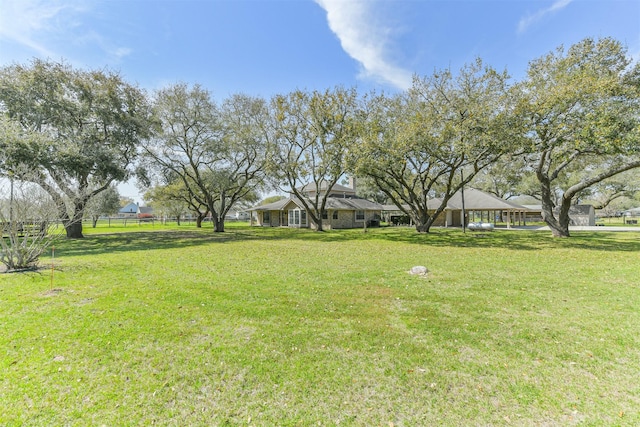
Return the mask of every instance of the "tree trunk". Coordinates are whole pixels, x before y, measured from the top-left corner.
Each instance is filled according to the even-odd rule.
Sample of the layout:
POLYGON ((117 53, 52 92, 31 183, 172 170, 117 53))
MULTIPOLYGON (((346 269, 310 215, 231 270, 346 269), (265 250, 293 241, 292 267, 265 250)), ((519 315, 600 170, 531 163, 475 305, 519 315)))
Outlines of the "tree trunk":
POLYGON ((76 239, 84 237, 82 231, 82 221, 71 220, 64 224, 67 238, 76 239))
POLYGON ((432 223, 430 215, 426 211, 421 211, 414 215, 413 220, 415 224, 416 231, 420 233, 429 233, 430 227, 432 223))
POLYGON ((558 216, 557 220, 558 226, 556 230, 552 229, 552 233, 554 237, 570 237, 569 233, 569 229, 570 221, 569 212, 571 205, 572 199, 565 199, 563 196, 562 202, 558 216))
MULTIPOLYGON (((553 212, 553 203, 551 202, 551 198, 544 194, 543 190, 542 199, 542 220, 548 225, 551 230, 552 237, 569 237, 569 207, 563 208, 560 209, 560 214, 558 218, 556 218, 553 212)), ((563 204, 564 206, 564 199, 563 204)))
POLYGON ((310 209, 309 211, 308 209, 307 219, 308 223, 311 229, 311 224, 315 225, 315 231, 319 231, 320 232, 324 231, 323 228, 322 219, 322 215, 317 213, 319 211, 313 210, 317 214, 312 214, 310 209))
POLYGON ((221 220, 214 217, 214 232, 223 232, 225 231, 224 226, 224 218, 222 219, 221 220))
POLYGON ((204 216, 200 214, 196 216, 196 227, 198 228, 202 228, 202 222, 204 218, 204 216))
POLYGON ((560 221, 553 216, 553 213, 545 215, 544 209, 543 212, 543 218, 551 230, 553 237, 558 237, 565 238, 570 236, 568 228, 568 224, 564 225, 563 226, 562 221, 560 221))
POLYGON ((416 221, 416 231, 420 233, 429 233, 430 227, 430 225, 429 224, 425 224, 417 223, 416 221))
POLYGON ((568 226, 569 226, 569 219, 568 215, 570 200, 568 200, 568 204, 565 208, 565 200, 563 197, 563 205, 561 208, 559 218, 556 218, 553 211, 554 206, 550 182, 539 174, 538 178, 541 183, 542 219, 548 225, 552 232, 552 237, 559 237, 563 238, 570 237, 568 226))
POLYGON ((84 204, 81 202, 76 202, 74 205, 74 210, 72 218, 69 216, 63 204, 60 208, 62 221, 65 228, 66 233, 66 237, 72 239, 78 239, 84 237, 82 232, 83 228, 82 220, 84 204))
MULTIPOLYGON (((554 217, 551 219, 545 220, 545 221, 551 230, 553 237, 558 237, 563 238, 570 237, 568 226, 568 224, 564 225, 563 226, 562 221, 560 221, 554 217)), ((544 218, 544 213, 543 216, 544 218)))

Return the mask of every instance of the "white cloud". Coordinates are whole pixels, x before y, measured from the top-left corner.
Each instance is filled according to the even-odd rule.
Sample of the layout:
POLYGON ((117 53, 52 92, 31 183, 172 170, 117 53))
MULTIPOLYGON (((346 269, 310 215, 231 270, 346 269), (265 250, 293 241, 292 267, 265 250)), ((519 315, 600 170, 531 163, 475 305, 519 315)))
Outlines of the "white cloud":
POLYGON ((35 0, 31 1, 27 0, 22 1, 18 0, 2 0, 0 3, 1 14, 0 12, 0 38, 18 43, 34 51, 39 55, 52 56, 53 52, 49 49, 39 36, 51 30, 52 23, 64 7, 59 3, 55 3, 35 0))
POLYGON ((540 10, 534 14, 523 18, 519 21, 518 28, 518 33, 522 33, 526 31, 530 25, 531 25, 545 17, 545 16, 556 12, 562 9, 571 3, 574 0, 556 0, 550 7, 540 10))
POLYGON ((114 46, 101 36, 91 31, 87 33, 79 33, 83 21, 91 3, 84 0, 0 0, 0 40, 5 40, 21 45, 36 56, 54 58, 65 56, 70 46, 75 46, 90 41, 111 57, 120 58, 129 54, 130 50, 126 48, 114 46), (60 53, 57 49, 66 50, 60 53))
POLYGON ((83 36, 76 39, 77 44, 85 46, 97 46, 103 52, 115 60, 118 60, 131 54, 132 50, 129 48, 116 46, 107 38, 95 31, 89 31, 83 36))
POLYGON ((388 28, 383 28, 375 21, 371 7, 375 3, 369 0, 315 0, 317 4, 327 12, 327 20, 330 28, 338 37, 345 52, 362 65, 364 76, 385 82, 401 89, 406 89, 412 84, 412 73, 392 63, 388 58, 388 47, 391 43, 392 30, 388 28))

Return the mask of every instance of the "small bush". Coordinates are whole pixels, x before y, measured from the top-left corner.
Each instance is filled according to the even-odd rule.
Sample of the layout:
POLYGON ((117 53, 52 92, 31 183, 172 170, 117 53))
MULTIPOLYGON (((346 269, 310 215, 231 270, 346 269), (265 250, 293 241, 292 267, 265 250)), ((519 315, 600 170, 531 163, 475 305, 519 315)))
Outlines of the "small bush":
POLYGON ((39 258, 52 244, 55 239, 61 235, 63 228, 56 225, 56 210, 48 195, 32 184, 21 182, 14 182, 8 192, 6 188, 0 188, 0 196, 7 194, 8 198, 0 197, 0 261, 8 271, 37 268, 39 258))

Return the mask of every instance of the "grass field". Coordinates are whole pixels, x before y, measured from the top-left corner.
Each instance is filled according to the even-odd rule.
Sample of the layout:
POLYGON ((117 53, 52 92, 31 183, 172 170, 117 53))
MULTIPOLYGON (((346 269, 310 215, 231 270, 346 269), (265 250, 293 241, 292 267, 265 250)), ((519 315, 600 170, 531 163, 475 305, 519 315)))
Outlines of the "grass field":
POLYGON ((640 425, 640 233, 574 232, 570 239, 552 239, 549 232, 499 230, 485 235, 440 229, 423 236, 408 228, 387 228, 316 233, 305 230, 251 228, 230 224, 226 233, 216 234, 209 228, 147 226, 89 230, 84 240, 56 242, 53 277, 47 256, 39 272, 0 274, 0 425, 233 425, 258 426, 595 425, 640 425), (406 273, 414 265, 426 265, 430 271, 426 279, 406 273))

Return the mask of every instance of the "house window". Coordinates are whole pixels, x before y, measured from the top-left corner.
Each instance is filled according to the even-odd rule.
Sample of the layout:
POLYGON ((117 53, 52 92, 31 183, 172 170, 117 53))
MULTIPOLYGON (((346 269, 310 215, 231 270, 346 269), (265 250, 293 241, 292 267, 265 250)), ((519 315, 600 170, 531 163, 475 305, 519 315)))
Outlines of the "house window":
POLYGON ((264 211, 263 214, 263 224, 269 224, 270 222, 270 212, 268 211, 264 211))
POLYGON ((298 227, 306 225, 307 221, 307 213, 298 209, 289 209, 289 227, 298 227))
POLYGON ((288 215, 288 225, 291 227, 297 227, 306 226, 306 211, 297 209, 292 209, 294 210, 289 210, 288 215))
POLYGON ((337 211, 333 211, 333 215, 332 216, 333 220, 337 220, 338 218, 338 211, 336 210, 337 211))
POLYGON ((325 209, 323 212, 322 210, 322 219, 326 220, 327 218, 328 220, 328 213, 325 209))
POLYGON ((355 213, 355 220, 358 221, 364 221, 365 217, 365 213, 364 210, 357 210, 355 213))

